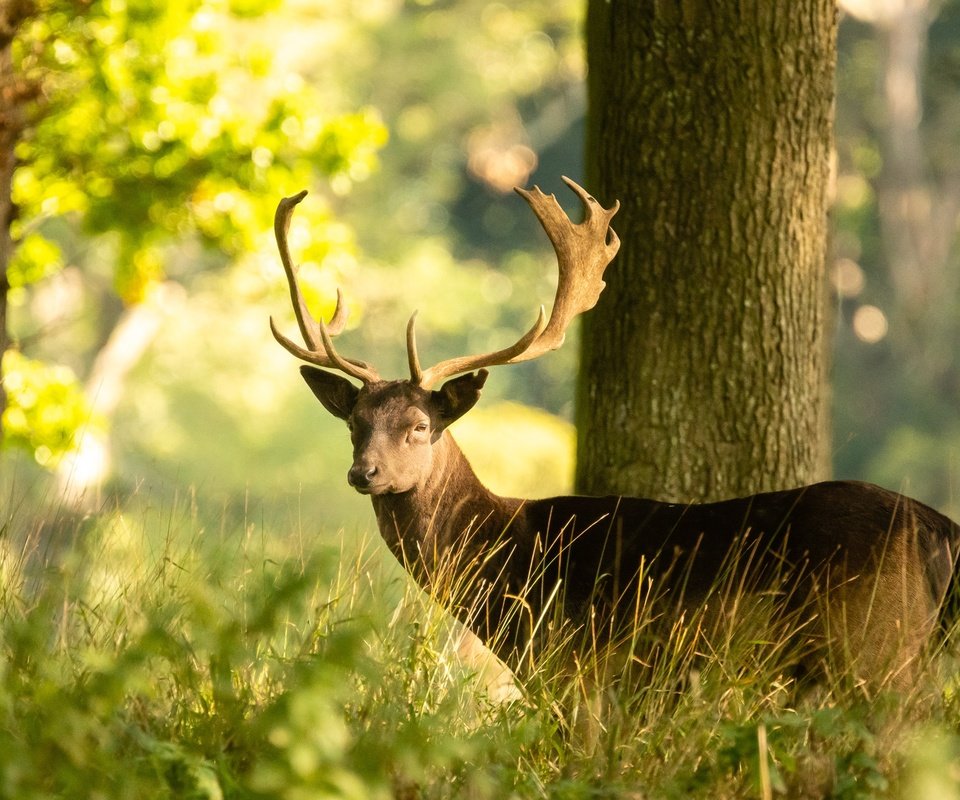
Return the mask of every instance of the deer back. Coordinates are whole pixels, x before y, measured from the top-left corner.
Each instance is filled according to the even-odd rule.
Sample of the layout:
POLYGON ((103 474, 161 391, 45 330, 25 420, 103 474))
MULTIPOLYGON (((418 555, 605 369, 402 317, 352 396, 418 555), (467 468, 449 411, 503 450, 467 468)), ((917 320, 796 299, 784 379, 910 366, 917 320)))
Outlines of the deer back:
MULTIPOLYGON (((496 592, 486 585, 483 608, 473 612, 475 631, 484 639, 497 641, 497 653, 512 665, 533 634, 535 621, 549 615, 552 603, 558 616, 589 633, 590 647, 630 634, 636 622, 636 609, 654 599, 659 610, 672 612, 669 618, 711 602, 723 604, 725 591, 741 596, 767 591, 779 593, 783 613, 825 617, 843 607, 844 623, 863 634, 868 627, 892 630, 908 626, 922 637, 929 633, 952 580, 960 528, 948 518, 921 503, 866 483, 839 481, 706 504, 674 504, 639 498, 572 496, 526 501, 505 533, 490 541, 507 557, 496 592), (511 636, 497 640, 496 630, 508 628, 511 636)), ((823 619, 811 625, 812 636, 826 637, 823 619)), ((889 657, 887 644, 876 644, 889 657)))

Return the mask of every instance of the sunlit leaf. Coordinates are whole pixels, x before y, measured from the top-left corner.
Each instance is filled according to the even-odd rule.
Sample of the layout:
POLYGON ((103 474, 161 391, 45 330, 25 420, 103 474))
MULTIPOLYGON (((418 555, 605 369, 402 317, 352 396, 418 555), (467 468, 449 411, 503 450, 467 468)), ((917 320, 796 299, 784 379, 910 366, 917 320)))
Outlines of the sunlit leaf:
POLYGON ((13 349, 3 355, 2 366, 3 384, 7 394, 7 405, 2 418, 5 443, 33 453, 35 458, 42 466, 53 468, 63 456, 75 448, 80 431, 84 428, 96 424, 89 404, 78 381, 72 371, 63 366, 49 365, 26 357, 13 349))
MULTIPOLYGON (((67 257, 81 269, 109 270, 114 291, 127 305, 141 302, 158 281, 225 265, 230 256, 257 251, 270 229, 277 198, 324 182, 340 195, 374 171, 387 131, 375 110, 333 109, 313 83, 277 73, 275 43, 257 19, 281 6, 281 0, 40 0, 35 14, 18 30, 13 50, 15 69, 42 87, 36 108, 28 109, 31 121, 18 143, 13 198, 20 211, 11 233, 23 237, 9 276, 17 290, 59 270, 67 257), (88 265, 65 249, 78 236, 108 239, 112 263, 88 265), (198 265, 168 262, 169 254, 191 239, 206 244, 214 256, 198 265), (29 233, 40 222, 63 234, 64 242, 29 233)), ((55 382, 42 383, 40 366, 14 355, 10 373, 30 377, 33 395, 11 393, 11 405, 5 421, 11 443, 32 447, 40 460, 49 461, 68 448, 74 419, 63 407, 79 412, 81 395, 55 382)), ((319 204, 312 213, 322 216, 305 255, 319 264, 351 261, 354 239, 331 221, 329 208, 319 204)))
POLYGON ((57 244, 38 234, 30 234, 20 242, 8 267, 8 278, 11 288, 19 288, 36 282, 62 269, 63 265, 62 252, 57 244))

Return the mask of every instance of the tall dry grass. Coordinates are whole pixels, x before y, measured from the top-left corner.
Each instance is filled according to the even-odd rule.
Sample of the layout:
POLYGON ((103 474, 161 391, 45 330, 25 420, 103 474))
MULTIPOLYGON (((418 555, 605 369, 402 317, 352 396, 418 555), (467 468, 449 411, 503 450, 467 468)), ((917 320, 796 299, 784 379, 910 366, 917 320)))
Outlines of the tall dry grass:
POLYGON ((949 642, 933 647, 912 691, 872 696, 848 676, 831 674, 816 686, 804 686, 791 668, 805 643, 804 621, 779 614, 777 593, 750 597, 731 580, 716 586, 706 609, 671 615, 655 602, 637 608, 635 632, 614 650, 574 648, 582 632, 554 617, 532 621, 541 642, 517 689, 499 701, 485 690, 492 667, 480 672, 457 657, 462 630, 443 609, 465 589, 454 576, 432 597, 416 589, 376 538, 330 537, 296 523, 272 530, 258 519, 219 529, 202 524, 192 498, 160 508, 144 496, 79 520, 55 509, 43 515, 8 490, 0 541, 0 794, 13 798, 67 797, 288 798, 489 797, 628 798, 960 797, 960 716, 955 683, 956 660, 949 642))

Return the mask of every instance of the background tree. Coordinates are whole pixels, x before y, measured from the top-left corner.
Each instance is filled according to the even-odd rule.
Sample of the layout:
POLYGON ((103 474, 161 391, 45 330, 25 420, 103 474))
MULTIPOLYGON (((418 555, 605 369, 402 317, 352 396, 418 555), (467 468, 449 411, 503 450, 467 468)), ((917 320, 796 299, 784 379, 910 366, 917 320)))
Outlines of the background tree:
POLYGON ((788 5, 691 3, 642 5, 598 0, 589 4, 587 26, 589 114, 586 144, 588 185, 604 201, 618 196, 624 205, 616 226, 624 242, 597 310, 584 321, 582 366, 578 394, 578 489, 589 492, 619 492, 686 500, 716 498, 809 482, 824 475, 826 464, 823 321, 828 175, 830 165, 837 9, 829 0, 806 0, 788 5))
MULTIPOLYGON (((0 360, 9 347, 9 338, 7 326, 8 306, 8 294, 10 286, 9 266, 14 250, 10 229, 16 213, 12 199, 12 190, 16 159, 15 148, 27 124, 25 107, 34 97, 38 87, 16 69, 13 51, 17 32, 34 11, 32 3, 4 0, 0 5, 0 360)), ((7 403, 7 392, 4 381, 0 378, 0 420, 7 403)), ((4 426, 0 423, 0 445, 4 436, 4 426)))
MULTIPOLYGON (((375 113, 335 111, 320 89, 310 86, 274 58, 267 35, 250 22, 278 6, 269 0, 228 4, 203 0, 82 4, 49 0, 19 14, 10 30, 6 80, 38 89, 13 95, 15 123, 4 126, 7 164, 15 146, 17 167, 0 202, 18 211, 5 217, 8 246, 5 250, 3 303, 9 286, 15 306, 35 305, 14 323, 18 352, 4 352, 4 383, 11 401, 2 416, 9 443, 28 448, 42 464, 55 464, 78 443, 78 431, 97 428, 68 368, 87 377, 87 394, 101 417, 113 413, 124 377, 150 343, 159 312, 177 293, 155 291, 166 282, 183 283, 196 274, 223 267, 239 254, 256 249, 267 234, 276 198, 322 178, 342 194, 369 173, 386 134, 375 113), (50 296, 51 277, 65 274, 59 295, 50 296), (74 316, 87 319, 78 339, 74 316), (183 249, 191 243, 207 245, 207 251, 183 249), (42 368, 48 359, 60 362, 55 370, 42 368), (24 358, 26 348, 41 359, 24 358)), ((328 205, 317 199, 309 210, 313 235, 304 255, 314 262, 334 261, 352 248, 349 232, 331 217, 328 205)))
POLYGON ((866 475, 886 485, 902 487, 957 515, 960 511, 957 462, 960 446, 960 257, 957 220, 960 209, 960 148, 957 141, 960 116, 960 3, 847 1, 848 14, 840 28, 837 121, 838 174, 834 218, 836 232, 830 278, 835 298, 836 340, 833 370, 836 468, 843 475, 866 475))

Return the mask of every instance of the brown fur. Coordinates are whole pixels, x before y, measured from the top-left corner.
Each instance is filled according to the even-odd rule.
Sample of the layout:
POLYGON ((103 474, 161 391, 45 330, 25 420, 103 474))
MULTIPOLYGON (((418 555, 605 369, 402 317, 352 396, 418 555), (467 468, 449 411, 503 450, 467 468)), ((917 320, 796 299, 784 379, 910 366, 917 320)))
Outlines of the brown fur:
POLYGON ((358 389, 344 379, 310 367, 302 367, 303 376, 326 408, 349 422, 355 449, 349 481, 371 497, 381 534, 391 550, 423 587, 436 590, 439 580, 459 583, 451 610, 512 669, 523 670, 526 659, 536 659, 544 638, 543 618, 559 618, 583 631, 581 649, 630 638, 637 608, 653 603, 666 618, 711 602, 723 607, 717 586, 735 586, 740 597, 765 591, 782 595, 782 613, 798 619, 811 644, 806 665, 819 672, 843 669, 876 686, 909 684, 915 664, 934 627, 952 577, 960 530, 951 520, 919 502, 866 483, 835 481, 708 504, 671 504, 643 498, 562 496, 535 501, 496 496, 481 484, 446 427, 475 404, 487 373, 464 375, 431 392, 405 381, 377 382, 358 389))

